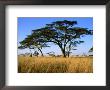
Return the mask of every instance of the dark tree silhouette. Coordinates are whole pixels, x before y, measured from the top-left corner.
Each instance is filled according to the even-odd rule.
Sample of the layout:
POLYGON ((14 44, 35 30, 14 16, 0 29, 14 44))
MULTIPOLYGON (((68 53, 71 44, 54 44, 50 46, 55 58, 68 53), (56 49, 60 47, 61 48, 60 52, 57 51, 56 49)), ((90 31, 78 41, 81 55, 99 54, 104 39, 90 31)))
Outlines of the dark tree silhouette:
MULTIPOLYGON (((45 42, 37 42, 34 37, 32 33, 32 35, 28 35, 27 38, 26 38, 22 41, 20 42, 21 46, 17 47, 20 49, 26 49, 24 48, 34 49, 36 51, 35 49, 38 49, 38 52, 39 50, 42 56, 43 56, 42 48, 46 47, 50 47, 48 46, 47 45, 45 42)), ((31 54, 31 56, 32 56, 32 55, 31 54)))
POLYGON ((89 52, 93 52, 93 48, 94 47, 90 48, 89 52))
POLYGON ((70 51, 74 48, 72 47, 76 47, 78 43, 79 44, 85 42, 80 40, 81 36, 88 35, 92 35, 92 30, 88 30, 87 28, 75 27, 73 26, 77 24, 77 21, 69 21, 65 20, 63 21, 59 21, 53 22, 50 24, 45 24, 47 25, 43 28, 38 29, 34 30, 33 31, 32 35, 35 39, 37 42, 44 42, 49 43, 47 42, 52 42, 57 45, 58 45, 61 50, 64 57, 66 57, 67 56, 66 52, 68 52, 68 56, 69 58, 70 51), (68 48, 68 50, 65 49, 68 48))

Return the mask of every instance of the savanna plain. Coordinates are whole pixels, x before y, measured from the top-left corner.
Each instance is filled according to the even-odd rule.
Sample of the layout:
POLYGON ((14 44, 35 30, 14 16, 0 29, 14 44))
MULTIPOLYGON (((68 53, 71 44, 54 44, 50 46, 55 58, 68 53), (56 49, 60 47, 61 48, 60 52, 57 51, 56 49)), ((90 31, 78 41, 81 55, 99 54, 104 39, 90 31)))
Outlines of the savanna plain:
POLYGON ((93 73, 93 58, 92 56, 80 57, 71 57, 67 58, 61 57, 40 57, 32 56, 34 57, 22 56, 18 56, 18 73, 93 73))

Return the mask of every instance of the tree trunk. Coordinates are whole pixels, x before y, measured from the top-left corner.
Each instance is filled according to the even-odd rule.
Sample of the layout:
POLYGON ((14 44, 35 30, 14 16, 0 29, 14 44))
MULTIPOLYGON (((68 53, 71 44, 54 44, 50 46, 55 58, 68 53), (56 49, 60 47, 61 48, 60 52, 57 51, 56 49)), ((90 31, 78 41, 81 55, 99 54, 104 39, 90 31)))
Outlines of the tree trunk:
POLYGON ((58 45, 62 52, 64 58, 65 57, 66 59, 65 47, 63 49, 62 46, 63 45, 56 43, 58 45))
POLYGON ((69 56, 70 54, 68 50, 67 54, 69 58, 69 56))
POLYGON ((71 49, 71 44, 70 42, 68 53, 67 51, 68 56, 69 58, 71 49))
POLYGON ((32 57, 32 53, 30 48, 30 57, 32 57))
POLYGON ((42 51, 39 47, 38 49, 40 52, 43 58, 43 56, 44 56, 42 51))
POLYGON ((63 56, 63 57, 67 58, 66 57, 65 49, 61 48, 61 49, 63 56))

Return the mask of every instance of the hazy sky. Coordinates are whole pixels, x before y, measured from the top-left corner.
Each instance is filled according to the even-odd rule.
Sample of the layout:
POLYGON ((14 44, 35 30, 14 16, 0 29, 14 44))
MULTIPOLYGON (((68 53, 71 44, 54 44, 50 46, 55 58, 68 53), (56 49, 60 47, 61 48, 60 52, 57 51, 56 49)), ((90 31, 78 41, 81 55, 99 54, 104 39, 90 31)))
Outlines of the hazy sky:
MULTIPOLYGON (((81 18, 77 17, 51 17, 53 18, 47 17, 43 17, 39 18, 35 17, 18 17, 18 46, 20 41, 22 41, 25 37, 26 39, 26 36, 31 34, 32 32, 32 30, 44 27, 46 24, 51 24, 49 23, 54 22, 60 20, 72 20, 70 21, 74 20, 77 21, 78 24, 73 27, 78 27, 89 28, 87 29, 93 30, 93 18, 91 17, 79 17, 81 18)), ((78 44, 77 50, 73 51, 72 51, 73 53, 71 54, 76 54, 74 55, 79 54, 88 53, 89 49, 93 46, 93 37, 92 35, 88 35, 86 36, 81 38, 81 40, 84 40, 85 42, 79 45, 78 44)), ((46 48, 42 49, 43 53, 45 54, 49 52, 54 51, 56 55, 57 54, 61 54, 60 48, 57 46, 51 43, 51 47, 46 48)), ((29 52, 29 50, 27 49, 23 50, 18 50, 18 54, 29 52)))

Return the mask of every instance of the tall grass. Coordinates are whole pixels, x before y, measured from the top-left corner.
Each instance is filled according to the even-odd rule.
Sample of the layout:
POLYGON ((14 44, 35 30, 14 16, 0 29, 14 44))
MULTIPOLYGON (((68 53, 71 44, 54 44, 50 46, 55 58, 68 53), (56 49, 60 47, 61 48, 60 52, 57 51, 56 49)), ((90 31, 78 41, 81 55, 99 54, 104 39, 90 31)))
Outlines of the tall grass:
POLYGON ((18 56, 18 72, 21 73, 92 73, 93 71, 93 58, 91 57, 72 57, 68 58, 58 57, 28 57, 18 56))

